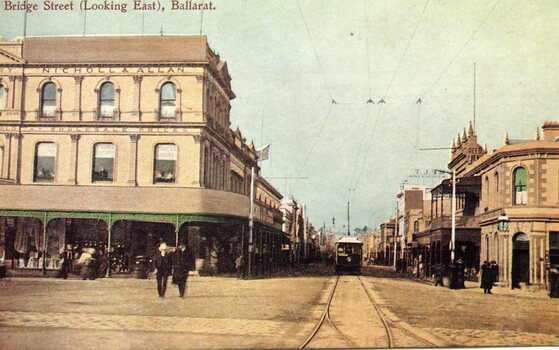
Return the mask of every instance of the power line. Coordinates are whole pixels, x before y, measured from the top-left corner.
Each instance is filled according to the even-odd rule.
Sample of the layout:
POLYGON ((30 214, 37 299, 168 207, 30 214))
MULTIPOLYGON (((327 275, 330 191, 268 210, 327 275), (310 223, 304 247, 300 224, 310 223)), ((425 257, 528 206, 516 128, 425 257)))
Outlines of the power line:
POLYGON ((380 105, 377 110, 377 116, 370 135, 369 140, 368 146, 367 146, 365 154, 357 180, 354 186, 352 187, 357 188, 358 188, 359 184, 364 172, 366 162, 367 162, 369 151, 371 147, 374 140, 374 136, 377 126, 378 122, 381 117, 382 107, 384 106, 380 105))
POLYGON ((324 71, 315 46, 314 43, 309 27, 302 10, 300 4, 299 0, 297 0, 297 6, 301 17, 303 22, 312 47, 316 59, 321 73, 325 87, 328 93, 330 98, 333 99, 333 96, 327 83, 324 71))
MULTIPOLYGON (((330 107, 325 117, 319 130, 319 132, 316 138, 305 159, 301 168, 301 174, 302 174, 309 159, 314 150, 315 147, 320 139, 323 130, 326 124, 333 109, 335 103, 331 103, 330 107)), ((300 179, 303 176, 299 176, 300 179)), ((297 180, 296 183, 298 182, 297 180)))
POLYGON ((406 47, 401 56, 398 63, 397 69, 395 70, 384 95, 384 98, 386 98, 390 90, 394 80, 401 67, 402 63, 415 36, 419 25, 423 17, 430 0, 427 0, 417 21, 416 22, 414 29, 407 43, 406 47))
POLYGON ((371 85, 370 68, 369 49, 369 45, 368 26, 369 28, 368 21, 367 0, 363 0, 364 10, 365 27, 365 31, 366 55, 367 71, 368 89, 368 93, 369 93, 368 97, 370 98, 372 93, 371 89, 372 89, 371 85))
POLYGON ((489 17, 494 11, 498 4, 500 0, 496 0, 492 8, 486 14, 482 19, 477 27, 471 34, 460 49, 456 53, 453 57, 441 72, 433 83, 424 95, 423 98, 429 95, 432 90, 436 85, 448 69, 454 62, 477 33, 489 17))
MULTIPOLYGON (((367 135, 366 132, 361 143, 359 143, 359 147, 358 150, 357 155, 355 158, 355 163, 352 174, 350 178, 350 184, 352 184, 356 181, 356 177, 358 173, 357 170, 359 166, 360 157, 362 150, 363 144, 365 144, 367 140, 367 135)), ((370 113, 370 110, 371 104, 367 104, 367 109, 364 128, 363 129, 364 131, 368 130, 368 125, 370 113)))
POLYGON ((358 150, 355 159, 355 163, 352 174, 350 178, 350 184, 353 184, 356 180, 356 176, 359 174, 357 170, 359 166, 363 145, 367 142, 367 138, 366 131, 368 128, 370 112, 370 107, 374 102, 371 98, 372 93, 371 78, 370 69, 369 46, 369 38, 368 31, 369 27, 368 22, 368 17, 367 0, 363 0, 364 19, 365 27, 365 57, 366 61, 367 73, 368 95, 369 99, 366 103, 367 103, 367 108, 365 121, 363 130, 366 132, 358 146, 358 150))

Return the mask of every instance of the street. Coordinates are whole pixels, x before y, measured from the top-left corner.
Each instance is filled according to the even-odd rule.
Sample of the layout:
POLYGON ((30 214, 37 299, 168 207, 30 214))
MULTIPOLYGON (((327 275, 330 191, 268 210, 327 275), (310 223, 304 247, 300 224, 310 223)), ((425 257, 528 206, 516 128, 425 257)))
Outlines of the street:
MULTIPOLYGON (((254 280, 242 280, 220 277, 190 277, 186 299, 179 299, 176 286, 169 284, 165 298, 158 298, 155 280, 121 279, 116 278, 85 281, 74 279, 65 280, 45 278, 11 278, 0 281, 0 344, 3 349, 31 349, 40 344, 43 349, 96 348, 129 349, 170 348, 298 348, 312 332, 325 308, 324 298, 332 286, 332 276, 325 274, 321 276, 289 277, 254 280)), ((543 293, 518 292, 496 288, 494 295, 484 295, 482 290, 470 283, 466 290, 453 290, 395 277, 381 268, 364 268, 363 284, 375 297, 382 311, 390 321, 401 325, 438 346, 498 346, 559 345, 559 331, 552 322, 559 311, 559 301, 545 297, 543 293)), ((347 301, 351 311, 353 294, 346 283, 336 302, 337 315, 343 314, 340 305, 347 301)), ((375 322, 354 319, 355 327, 366 333, 365 322, 375 322)), ((426 346, 425 343, 408 343, 402 346, 426 346)))

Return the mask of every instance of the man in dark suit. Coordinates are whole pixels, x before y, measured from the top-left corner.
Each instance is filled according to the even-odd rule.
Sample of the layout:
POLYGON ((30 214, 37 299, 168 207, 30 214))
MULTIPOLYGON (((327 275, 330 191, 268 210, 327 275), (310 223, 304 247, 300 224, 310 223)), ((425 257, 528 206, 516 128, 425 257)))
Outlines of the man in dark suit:
POLYGON ((178 285, 179 293, 180 297, 184 299, 185 293, 187 280, 189 271, 195 271, 195 261, 194 256, 191 250, 187 248, 185 244, 180 244, 174 255, 173 260, 173 282, 178 285))
POLYGON ((171 269, 171 263, 168 253, 167 255, 168 246, 163 242, 159 247, 159 253, 155 259, 155 267, 157 270, 156 274, 158 293, 159 297, 163 298, 165 294, 167 283, 168 277, 170 273, 171 269))
POLYGON ((72 245, 68 244, 65 251, 61 254, 60 253, 60 257, 62 260, 62 264, 60 269, 59 276, 60 277, 66 280, 71 269, 72 263, 74 259, 74 253, 72 249, 72 245))

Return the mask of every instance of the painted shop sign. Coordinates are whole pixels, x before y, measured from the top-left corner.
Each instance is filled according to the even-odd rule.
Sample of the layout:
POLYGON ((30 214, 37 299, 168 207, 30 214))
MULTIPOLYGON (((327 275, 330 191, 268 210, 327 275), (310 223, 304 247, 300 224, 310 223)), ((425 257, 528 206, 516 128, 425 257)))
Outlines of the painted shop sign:
MULTIPOLYGON (((195 136, 186 128, 165 128, 151 127, 141 128, 111 127, 46 127, 32 126, 22 128, 22 131, 27 132, 33 131, 36 132, 60 132, 64 133, 71 132, 98 132, 121 133, 133 132, 140 133, 157 133, 180 134, 185 134, 189 136, 195 136)), ((12 127, 0 127, 0 132, 13 131, 17 131, 20 129, 16 126, 12 127)))
POLYGON ((174 73, 184 73, 188 67, 182 66, 177 67, 45 67, 38 69, 26 69, 26 72, 30 73, 51 74, 96 74, 94 73, 103 74, 135 74, 140 73, 144 74, 155 73, 163 74, 174 73))

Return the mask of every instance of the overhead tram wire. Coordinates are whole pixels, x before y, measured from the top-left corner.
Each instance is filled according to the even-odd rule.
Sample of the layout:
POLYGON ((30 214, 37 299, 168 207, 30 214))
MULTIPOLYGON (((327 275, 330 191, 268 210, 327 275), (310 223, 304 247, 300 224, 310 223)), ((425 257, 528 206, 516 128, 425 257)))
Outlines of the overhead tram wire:
POLYGON ((311 43, 312 49, 319 67, 325 87, 329 96, 331 100, 334 100, 334 98, 327 83, 326 77, 322 65, 321 61, 319 58, 311 33, 307 22, 301 7, 300 5, 300 1, 298 0, 296 1, 298 10, 306 30, 308 36, 311 43))
POLYGON ((369 138, 369 142, 365 151, 365 157, 364 155, 363 160, 361 163, 361 168, 359 172, 358 171, 359 176, 358 176, 354 185, 353 188, 357 189, 359 185, 364 172, 368 157, 370 149, 372 145, 374 140, 374 136, 378 123, 378 122, 381 117, 382 109, 383 108, 382 104, 378 105, 377 106, 377 115, 369 138))
MULTIPOLYGON (((379 104, 386 104, 385 100, 389 94, 394 81, 400 69, 418 29, 420 23, 423 18, 427 8, 430 0, 426 0, 421 12, 416 22, 412 33, 400 58, 396 69, 393 74, 383 97, 379 102, 379 104)), ((359 185, 365 169, 365 165, 367 161, 369 152, 373 142, 374 136, 377 126, 379 120, 381 116, 382 106, 380 106, 377 111, 377 117, 374 124, 365 153, 365 155, 361 164, 361 170, 357 173, 359 174, 355 182, 353 187, 357 188, 359 185)), ((365 17, 366 23, 368 22, 367 13, 366 0, 364 0, 365 13, 365 17)), ((368 49, 368 44, 367 47, 367 57, 369 56, 368 49)), ((369 60, 367 60, 368 68, 369 70, 369 60)), ((369 75, 370 78, 370 72, 369 75)))
POLYGON ((319 132, 305 159, 301 168, 301 174, 295 181, 295 183, 298 183, 298 180, 303 177, 302 175, 308 161, 321 137, 324 128, 330 116, 332 111, 335 104, 333 100, 325 117, 319 130, 319 132))
MULTIPOLYGON (((371 99, 372 94, 371 75, 370 68, 369 45, 369 37, 368 32, 369 26, 368 17, 367 0, 363 0, 364 20, 365 28, 365 56, 367 71, 368 96, 369 100, 366 102, 367 106, 366 116, 363 129, 364 131, 368 130, 369 125, 370 109, 370 105, 375 102, 371 99)), ((350 178, 350 186, 356 181, 356 177, 358 174, 357 170, 359 166, 360 157, 362 152, 363 145, 367 142, 367 134, 365 133, 363 140, 359 143, 358 147, 358 151, 355 160, 355 164, 353 168, 352 174, 350 178)))
POLYGON ((401 56, 398 62, 397 68, 396 69, 393 74, 383 98, 383 99, 387 97, 389 93, 392 86, 393 82, 399 71, 405 58, 411 44, 415 36, 420 23, 424 15, 430 0, 427 0, 425 3, 421 13, 417 21, 416 21, 414 29, 407 43, 406 47, 401 56))
POLYGON ((438 83, 442 77, 458 57, 484 24, 490 16, 494 11, 498 4, 500 0, 496 0, 490 11, 489 10, 482 19, 479 24, 464 43, 462 46, 448 63, 438 76, 437 78, 422 97, 424 99, 430 94, 432 90, 438 83))

